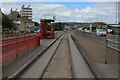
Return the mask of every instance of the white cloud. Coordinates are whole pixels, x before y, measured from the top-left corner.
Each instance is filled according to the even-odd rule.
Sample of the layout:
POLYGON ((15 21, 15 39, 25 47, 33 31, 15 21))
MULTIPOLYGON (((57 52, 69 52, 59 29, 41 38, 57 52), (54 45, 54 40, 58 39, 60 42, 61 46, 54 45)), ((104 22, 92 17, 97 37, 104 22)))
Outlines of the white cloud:
POLYGON ((91 11, 93 9, 90 7, 86 7, 86 8, 81 10, 81 12, 87 13, 91 11))
MULTIPOLYGON (((85 22, 83 21, 90 22, 92 18, 93 21, 97 21, 97 17, 99 20, 99 21, 103 21, 111 23, 111 22, 114 23, 115 21, 115 4, 113 3, 99 3, 93 7, 91 7, 89 6, 83 9, 80 9, 76 7, 77 8, 72 8, 65 6, 67 5, 57 4, 48 4, 36 3, 32 3, 31 5, 33 9, 33 20, 37 21, 37 22, 41 21, 39 20, 46 17, 45 16, 48 18, 54 16, 56 16, 56 21, 62 22, 64 21, 68 22, 70 21, 77 22, 75 21, 81 22, 85 22)), ((2 9, 4 13, 9 13, 10 9, 10 8, 17 9, 15 8, 20 9, 21 7, 21 5, 17 5, 14 3, 4 3, 2 9)))

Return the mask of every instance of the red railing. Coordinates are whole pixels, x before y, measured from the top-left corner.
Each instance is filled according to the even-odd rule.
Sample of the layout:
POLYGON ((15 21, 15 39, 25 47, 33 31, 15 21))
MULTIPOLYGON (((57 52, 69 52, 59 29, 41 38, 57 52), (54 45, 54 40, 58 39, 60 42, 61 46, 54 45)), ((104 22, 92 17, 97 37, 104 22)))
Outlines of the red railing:
POLYGON ((1 53, 2 51, 2 56, 0 56, 0 63, 4 62, 14 57, 17 57, 18 59, 19 54, 20 54, 30 49, 31 48, 32 48, 38 45, 38 37, 35 36, 37 35, 29 35, 25 36, 26 35, 19 37, 19 36, 12 38, 0 39, 0 43, 1 41, 0 46, 2 48, 1 51, 2 49, 1 53))

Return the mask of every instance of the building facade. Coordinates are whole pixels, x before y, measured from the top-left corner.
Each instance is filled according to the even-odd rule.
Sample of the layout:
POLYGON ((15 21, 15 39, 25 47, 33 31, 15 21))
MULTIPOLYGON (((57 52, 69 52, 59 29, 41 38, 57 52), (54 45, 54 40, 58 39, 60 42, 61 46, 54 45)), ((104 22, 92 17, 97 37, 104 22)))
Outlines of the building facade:
POLYGON ((26 5, 23 5, 20 12, 22 18, 23 17, 28 17, 28 19, 32 20, 32 9, 30 5, 26 7, 24 6, 26 5))
POLYGON ((32 20, 32 8, 30 8, 30 4, 28 7, 26 7, 23 5, 20 11, 14 10, 11 9, 10 12, 9 17, 12 21, 13 19, 13 21, 16 25, 16 30, 22 32, 29 32, 34 31, 34 27, 35 25, 33 21, 32 20))

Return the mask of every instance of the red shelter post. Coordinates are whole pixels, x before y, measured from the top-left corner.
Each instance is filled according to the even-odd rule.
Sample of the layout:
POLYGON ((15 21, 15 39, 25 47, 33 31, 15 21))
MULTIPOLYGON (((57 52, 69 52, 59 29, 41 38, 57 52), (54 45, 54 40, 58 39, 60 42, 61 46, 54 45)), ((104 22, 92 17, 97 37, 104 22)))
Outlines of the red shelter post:
POLYGON ((51 22, 54 22, 54 20, 50 19, 41 19, 40 22, 40 28, 41 38, 43 39, 48 37, 48 35, 51 39, 54 38, 54 28, 52 24, 51 26, 51 22), (48 31, 49 28, 47 27, 51 27, 50 28, 50 31, 48 31), (50 26, 48 25, 50 24, 50 26))

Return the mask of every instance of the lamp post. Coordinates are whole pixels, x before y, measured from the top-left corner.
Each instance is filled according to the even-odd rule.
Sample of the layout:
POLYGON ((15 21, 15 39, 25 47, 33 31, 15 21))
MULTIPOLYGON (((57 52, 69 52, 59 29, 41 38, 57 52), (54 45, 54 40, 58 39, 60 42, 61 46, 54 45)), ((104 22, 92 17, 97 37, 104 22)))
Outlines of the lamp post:
POLYGON ((91 11, 91 20, 90 29, 91 33, 92 31, 93 19, 92 15, 96 12, 95 11, 91 11))

